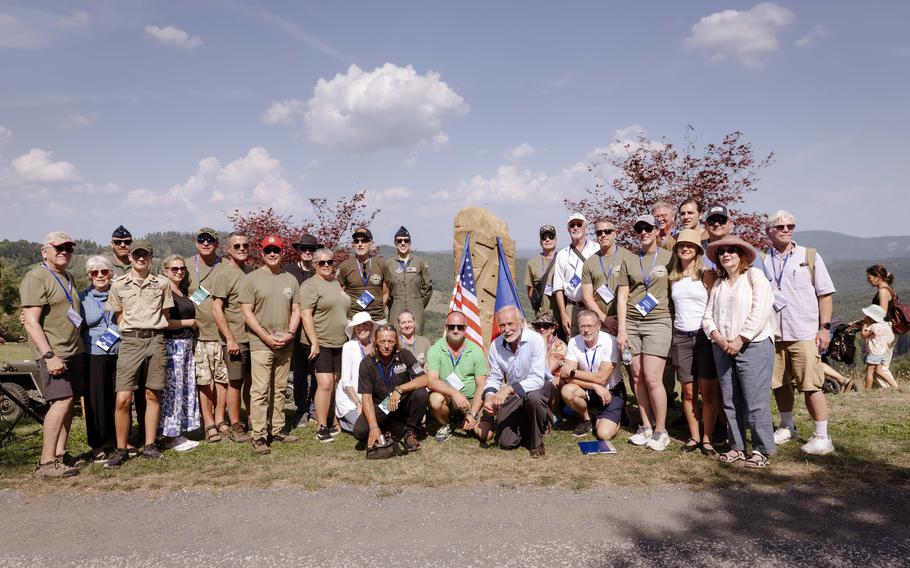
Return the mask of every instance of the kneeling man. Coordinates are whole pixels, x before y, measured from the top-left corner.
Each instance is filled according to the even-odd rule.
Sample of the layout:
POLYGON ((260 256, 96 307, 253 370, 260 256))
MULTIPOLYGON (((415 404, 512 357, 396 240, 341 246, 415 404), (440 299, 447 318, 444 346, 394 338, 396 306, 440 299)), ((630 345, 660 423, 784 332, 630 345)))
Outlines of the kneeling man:
POLYGON ((619 352, 615 337, 601 330, 601 321, 595 312, 586 309, 579 314, 578 323, 580 334, 570 340, 561 374, 564 385, 561 390, 563 399, 583 420, 576 432, 576 436, 584 435, 592 431, 592 417, 595 422, 593 426, 599 439, 611 440, 618 432, 625 396, 625 391, 619 368, 619 352))

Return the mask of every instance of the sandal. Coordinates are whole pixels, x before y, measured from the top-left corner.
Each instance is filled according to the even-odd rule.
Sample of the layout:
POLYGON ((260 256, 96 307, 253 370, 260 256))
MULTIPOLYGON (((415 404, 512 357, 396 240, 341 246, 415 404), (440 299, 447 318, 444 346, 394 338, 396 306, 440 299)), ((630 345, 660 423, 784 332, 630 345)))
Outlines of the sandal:
POLYGON ((230 427, 223 421, 216 424, 215 427, 222 438, 228 437, 230 433, 230 427))
POLYGON ((220 434, 216 425, 210 425, 205 428, 206 441, 210 443, 221 442, 222 438, 221 434, 220 434))
POLYGON ((744 463, 745 467, 754 468, 763 468, 768 466, 770 462, 769 458, 765 456, 760 452, 753 451, 752 455, 747 459, 746 459, 744 463))
POLYGON ((715 457, 715 458, 719 455, 717 451, 711 442, 705 442, 701 444, 701 451, 703 455, 710 457, 715 457))
POLYGON ((731 450, 717 456, 717 460, 722 463, 731 464, 739 461, 746 460, 743 452, 735 450, 731 450))
POLYGON ((681 448, 682 451, 687 453, 695 451, 699 449, 700 445, 698 441, 693 438, 689 438, 685 444, 681 448))

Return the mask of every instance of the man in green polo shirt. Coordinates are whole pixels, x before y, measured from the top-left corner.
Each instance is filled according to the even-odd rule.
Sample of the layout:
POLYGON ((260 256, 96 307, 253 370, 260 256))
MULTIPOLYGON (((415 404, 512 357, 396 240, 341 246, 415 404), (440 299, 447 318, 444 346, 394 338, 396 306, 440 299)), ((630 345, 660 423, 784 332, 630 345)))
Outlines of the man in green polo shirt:
POLYGON ((445 336, 437 341, 429 350, 427 356, 427 371, 430 391, 429 404, 433 416, 441 425, 435 436, 436 440, 442 442, 452 435, 452 423, 461 425, 465 432, 479 435, 478 431, 480 414, 483 403, 482 397, 474 395, 483 391, 488 371, 486 360, 482 349, 471 341, 465 340, 466 319, 463 313, 458 311, 452 311, 446 316, 445 327, 445 336))

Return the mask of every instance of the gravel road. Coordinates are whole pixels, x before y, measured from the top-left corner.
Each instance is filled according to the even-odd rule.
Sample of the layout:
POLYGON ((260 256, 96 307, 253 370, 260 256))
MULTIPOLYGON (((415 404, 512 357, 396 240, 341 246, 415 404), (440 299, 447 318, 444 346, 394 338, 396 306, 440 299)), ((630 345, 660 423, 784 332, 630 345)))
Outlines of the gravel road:
POLYGON ((764 566, 905 566, 910 553, 907 492, 895 490, 829 495, 810 487, 763 491, 736 489, 704 491, 678 487, 571 490, 555 488, 508 488, 491 486, 474 488, 417 489, 404 491, 363 488, 336 489, 308 492, 294 488, 168 493, 26 493, 0 490, 0 567, 17 566, 207 566, 385 566, 533 567, 540 566, 741 566, 747 563, 764 566))

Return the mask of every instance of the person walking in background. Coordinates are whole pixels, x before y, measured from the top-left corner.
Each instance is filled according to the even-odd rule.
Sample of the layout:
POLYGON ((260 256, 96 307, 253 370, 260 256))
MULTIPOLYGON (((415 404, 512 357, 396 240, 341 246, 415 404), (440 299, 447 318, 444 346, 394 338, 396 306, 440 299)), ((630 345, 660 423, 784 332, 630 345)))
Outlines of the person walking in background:
POLYGON ((539 228, 539 239, 541 250, 539 254, 529 260, 526 266, 525 283, 528 298, 534 311, 535 316, 541 313, 548 312, 553 313, 556 306, 552 296, 553 271, 556 251, 557 241, 556 228, 551 225, 544 225, 539 228))
MULTIPOLYGON (((315 376, 312 371, 309 355, 311 349, 302 325, 297 329, 292 356, 292 374, 294 401, 296 411, 293 423, 296 427, 306 427, 310 421, 316 422, 315 416, 314 397, 317 389, 315 376)), ((315 268, 313 264, 313 255, 320 247, 316 238, 309 234, 304 234, 292 246, 298 254, 297 261, 285 264, 284 268, 297 279, 300 286, 307 280, 315 275, 315 268)))
POLYGON ((865 389, 870 390, 873 386, 875 377, 880 378, 887 387, 899 387, 889 369, 885 368, 883 364, 884 356, 889 350, 894 341, 894 335, 890 324, 885 321, 885 311, 876 303, 863 309, 864 318, 860 332, 866 343, 865 350, 865 389))
MULTIPOLYGON (((888 316, 892 313, 894 307, 895 295, 893 287, 894 275, 888 271, 885 267, 879 264, 875 264, 866 269, 866 274, 867 282, 877 290, 872 299, 872 304, 878 305, 884 310, 886 322, 890 321, 888 316)), ((881 365, 885 369, 890 369, 890 365, 897 339, 896 333, 894 338, 888 345, 888 347, 882 357, 881 365)))
POLYGON ((182 434, 199 428, 201 424, 195 374, 195 366, 193 352, 195 337, 195 307, 188 297, 189 282, 185 260, 180 255, 170 255, 163 260, 163 272, 168 280, 174 304, 170 309, 168 326, 164 333, 167 361, 165 386, 161 396, 161 406, 158 425, 158 434, 166 438, 162 445, 166 449, 172 449, 179 452, 187 451, 196 447, 200 442, 186 439, 182 434))
POLYGON ((411 249, 411 237, 407 229, 403 225, 395 234, 394 239, 397 256, 386 261, 387 268, 390 278, 388 283, 389 293, 388 307, 389 311, 388 321, 398 321, 400 315, 405 311, 410 312, 415 323, 415 333, 419 336, 423 334, 424 322, 424 311, 432 296, 433 288, 428 263, 424 260, 413 256, 411 249))

